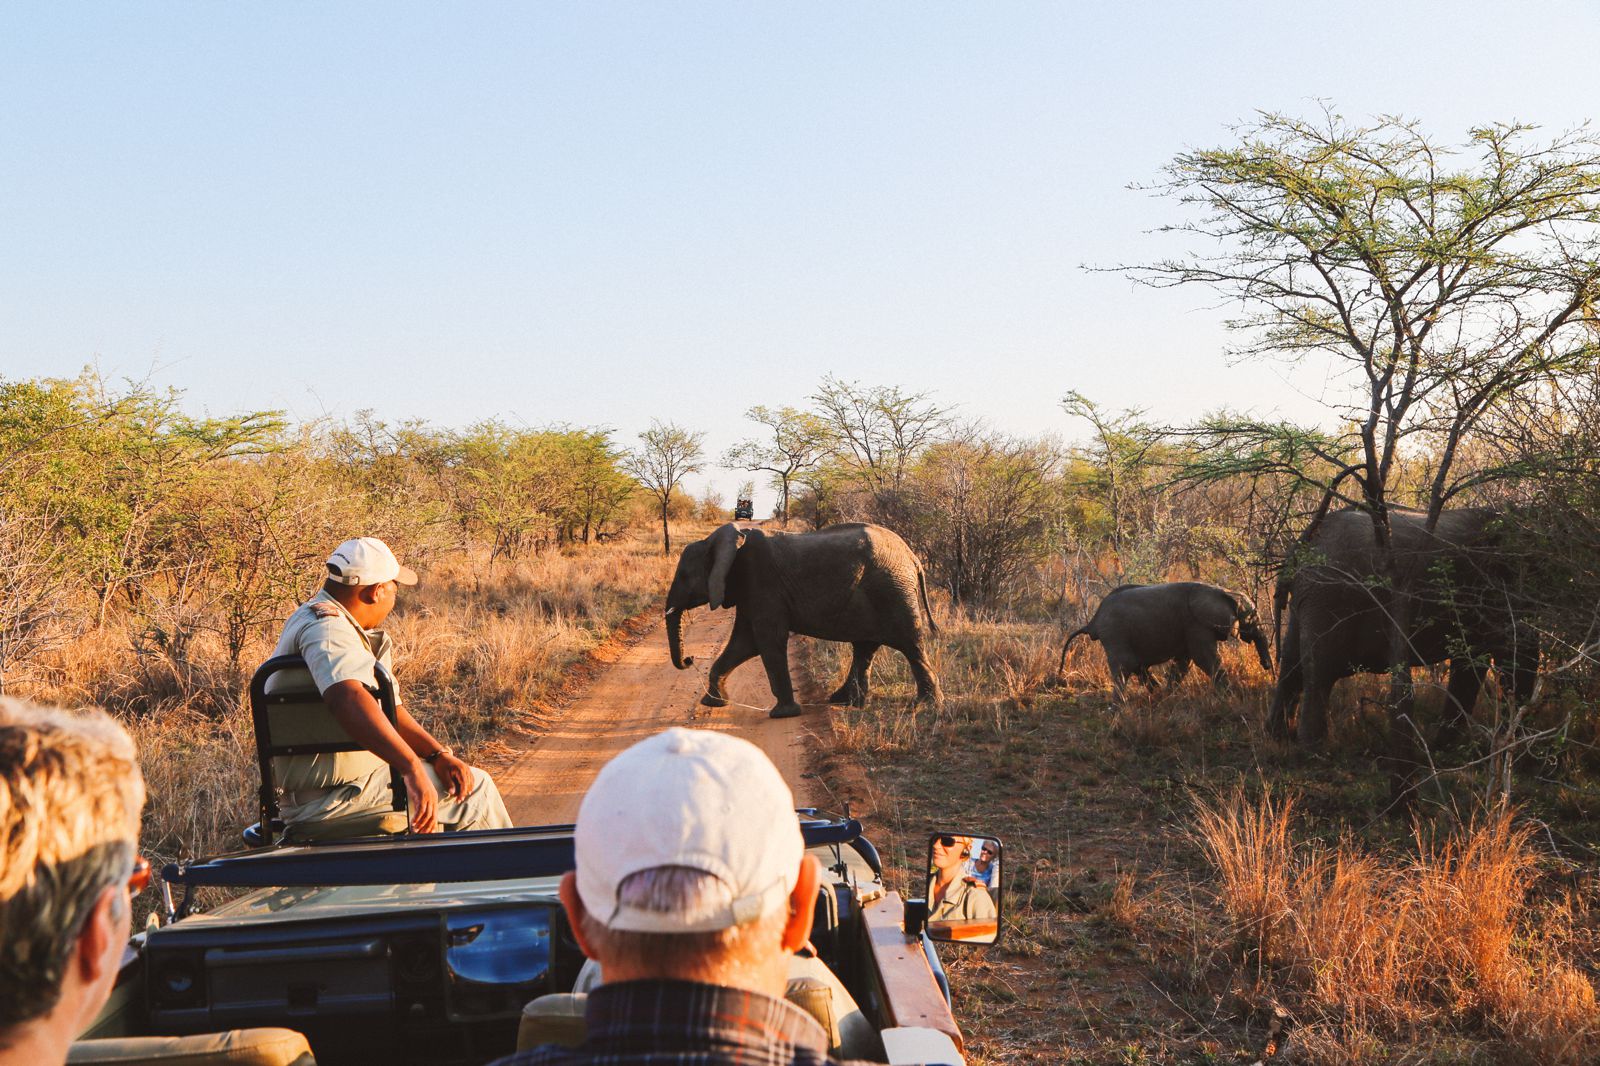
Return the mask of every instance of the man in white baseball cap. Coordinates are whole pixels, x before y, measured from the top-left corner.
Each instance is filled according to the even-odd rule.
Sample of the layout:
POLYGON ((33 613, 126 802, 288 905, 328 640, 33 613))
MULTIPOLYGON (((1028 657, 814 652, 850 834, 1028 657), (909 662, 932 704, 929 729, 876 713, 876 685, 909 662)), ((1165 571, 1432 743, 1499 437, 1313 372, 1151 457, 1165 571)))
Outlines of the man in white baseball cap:
POLYGON ((547 1045, 500 1060, 499 1066, 651 1066, 689 1062, 711 1066, 823 1066, 830 1063, 827 1034, 809 1014, 783 999, 790 957, 810 936, 820 874, 817 859, 806 854, 790 790, 765 753, 747 741, 722 733, 674 728, 645 739, 614 758, 600 772, 582 800, 575 831, 575 871, 565 875, 559 893, 580 946, 603 970, 604 982, 587 996, 585 1042, 575 1049, 547 1045))
POLYGON ((399 585, 416 585, 416 572, 400 564, 391 549, 376 537, 360 537, 345 541, 328 557, 323 589, 289 616, 273 656, 296 654, 303 658, 330 711, 365 752, 290 756, 279 761, 278 781, 284 792, 281 814, 287 824, 311 822, 389 809, 390 767, 399 769, 407 791, 412 827, 419 832, 509 827, 511 822, 496 786, 485 772, 466 764, 411 717, 396 684, 397 722, 391 727, 368 688, 376 685, 375 665, 381 662, 393 676, 392 643, 381 627, 395 605, 399 585))

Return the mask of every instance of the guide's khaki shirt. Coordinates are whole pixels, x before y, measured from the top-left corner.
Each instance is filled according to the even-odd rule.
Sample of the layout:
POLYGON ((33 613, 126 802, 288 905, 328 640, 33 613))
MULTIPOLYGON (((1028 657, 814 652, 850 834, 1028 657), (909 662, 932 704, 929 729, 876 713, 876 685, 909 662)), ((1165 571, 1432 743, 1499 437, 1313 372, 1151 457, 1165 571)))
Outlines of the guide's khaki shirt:
MULTIPOLYGON (((320 694, 341 681, 355 680, 368 687, 376 687, 375 664, 381 662, 393 678, 392 643, 382 630, 364 630, 339 602, 322 590, 298 608, 287 619, 273 656, 296 654, 304 659, 320 694)), ((276 760, 275 773, 278 785, 288 794, 355 783, 386 767, 386 763, 372 752, 358 751, 282 757, 276 760)), ((397 706, 400 701, 398 684, 394 685, 397 706)))
MULTIPOLYGON (((997 910, 990 892, 959 877, 947 891, 945 897, 936 903, 931 903, 927 921, 997 918, 997 910)), ((927 898, 932 902, 936 878, 930 878, 927 898)))

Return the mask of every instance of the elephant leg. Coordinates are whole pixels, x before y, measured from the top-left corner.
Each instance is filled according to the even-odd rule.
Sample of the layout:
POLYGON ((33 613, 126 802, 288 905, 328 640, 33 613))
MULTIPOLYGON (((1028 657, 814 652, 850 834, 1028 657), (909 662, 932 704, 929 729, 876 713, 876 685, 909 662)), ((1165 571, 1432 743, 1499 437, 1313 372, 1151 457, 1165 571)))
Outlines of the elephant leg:
POLYGON ((1114 698, 1120 700, 1125 696, 1126 684, 1129 677, 1138 675, 1138 671, 1117 660, 1111 658, 1108 662, 1108 667, 1113 687, 1114 698))
POLYGON ((1511 693, 1518 705, 1525 704, 1532 698, 1537 681, 1540 651, 1538 637, 1527 625, 1512 625, 1511 630, 1511 640, 1509 646, 1495 653, 1495 668, 1503 691, 1511 693))
POLYGON ((769 717, 778 718, 796 717, 802 713, 802 707, 795 701, 789 669, 787 650, 789 632, 786 622, 762 627, 756 635, 755 643, 760 655, 776 702, 769 712, 769 717))
POLYGON ((1116 696, 1120 699, 1124 696, 1127 684, 1131 680, 1136 680, 1154 690, 1154 684, 1146 668, 1124 643, 1115 640, 1101 642, 1106 656, 1108 669, 1116 696))
POLYGON ((1442 749, 1451 749, 1460 743, 1470 722, 1470 715, 1479 694, 1487 671, 1484 666, 1469 659, 1451 659, 1445 704, 1440 725, 1435 740, 1435 746, 1442 749))
POLYGON ((1191 660, 1187 658, 1179 658, 1170 665, 1167 671, 1165 686, 1167 691, 1174 691, 1180 686, 1187 676, 1191 667, 1191 660))
POLYGON ((1229 680, 1218 650, 1218 642, 1210 631, 1198 631, 1190 634, 1188 640, 1189 656, 1211 680, 1214 687, 1220 689, 1228 684, 1229 680))
POLYGON ((1515 623, 1512 627, 1512 642, 1506 654, 1494 657, 1494 664, 1501 672, 1502 686, 1508 674, 1510 678, 1510 689, 1520 705, 1533 699, 1533 690, 1539 682, 1539 634, 1533 631, 1533 627, 1515 623))
POLYGON ((757 655, 757 648, 749 626, 736 622, 727 643, 713 663, 708 675, 706 690, 699 703, 711 707, 725 707, 728 701, 725 685, 726 678, 735 668, 757 655))
POLYGON ((1303 687, 1303 676, 1297 618, 1291 614, 1279 652, 1279 677, 1269 709, 1266 724, 1268 735, 1274 739, 1285 740, 1290 736, 1289 721, 1299 704, 1303 687))
POLYGON ((828 703, 858 707, 864 706, 868 690, 871 661, 881 645, 871 642, 853 642, 851 663, 844 681, 828 698, 828 703))
MULTIPOLYGON (((920 643, 898 649, 905 656, 916 685, 915 703, 939 707, 943 704, 942 688, 932 669, 925 651, 920 643)), ((863 675, 863 692, 865 684, 865 675, 863 675)))
POLYGON ((1300 670, 1303 682, 1299 712, 1296 724, 1296 738, 1302 746, 1314 751, 1319 750, 1325 745, 1328 731, 1327 708, 1333 686, 1338 679, 1337 675, 1325 667, 1321 669, 1313 656, 1307 656, 1302 659, 1300 670))

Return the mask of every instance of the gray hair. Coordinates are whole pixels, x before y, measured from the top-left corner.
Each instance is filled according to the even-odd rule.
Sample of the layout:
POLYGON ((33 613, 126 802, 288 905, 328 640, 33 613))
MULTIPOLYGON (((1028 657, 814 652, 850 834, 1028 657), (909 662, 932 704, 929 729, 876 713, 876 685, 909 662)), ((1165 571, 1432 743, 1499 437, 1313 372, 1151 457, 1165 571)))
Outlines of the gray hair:
MULTIPOLYGON (((600 948, 607 961, 620 961, 667 976, 692 979, 732 963, 742 963, 777 940, 787 916, 786 908, 778 907, 752 922, 708 932, 676 933, 647 933, 607 929, 598 916, 585 915, 584 930, 586 937, 600 948)), ((681 914, 690 922, 718 912, 731 905, 733 893, 720 878, 701 870, 678 866, 662 866, 639 871, 624 879, 618 887, 618 904, 661 914, 681 914)))

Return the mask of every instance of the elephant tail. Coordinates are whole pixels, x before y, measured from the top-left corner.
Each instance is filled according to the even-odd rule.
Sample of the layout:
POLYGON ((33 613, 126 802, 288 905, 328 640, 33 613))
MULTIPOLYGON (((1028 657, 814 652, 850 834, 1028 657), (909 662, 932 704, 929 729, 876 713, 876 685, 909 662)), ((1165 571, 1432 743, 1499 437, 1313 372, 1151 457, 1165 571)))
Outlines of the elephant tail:
POLYGON ((1064 676, 1065 660, 1072 642, 1080 636, 1089 636, 1091 640, 1095 639, 1091 631, 1092 622, 1087 624, 1070 634, 1066 639, 1063 645, 1058 664, 1057 677, 1064 676))
POLYGON ((922 608, 931 632, 937 633, 939 629, 932 612, 926 588, 925 574, 920 564, 917 569, 918 590, 922 608))

